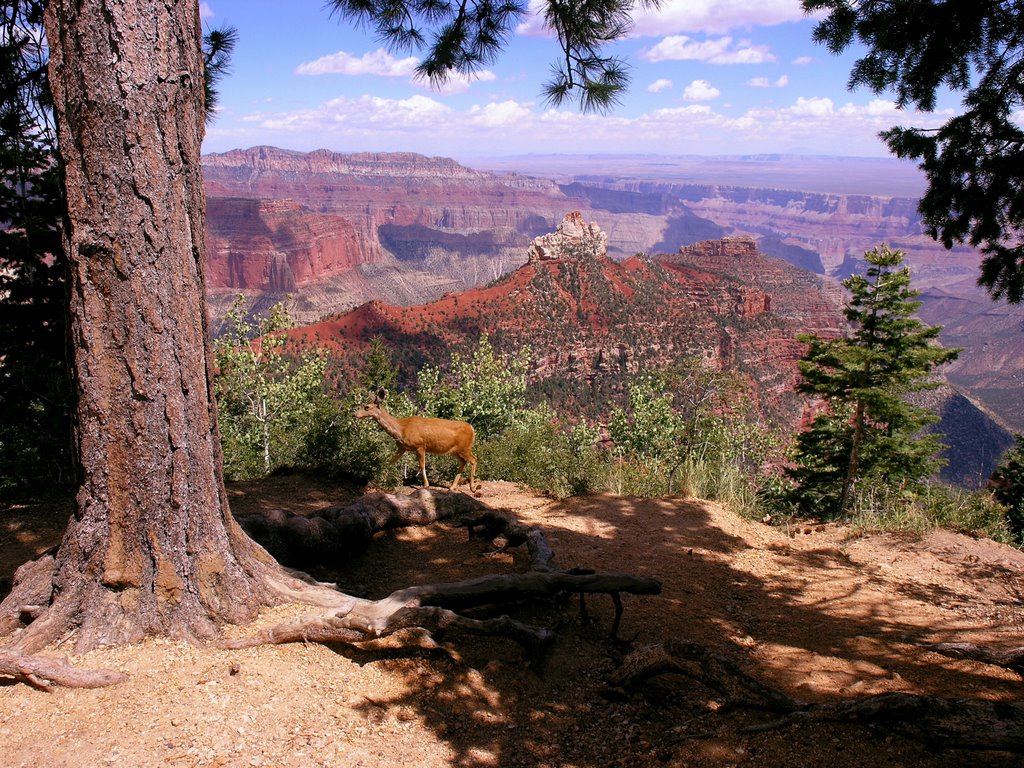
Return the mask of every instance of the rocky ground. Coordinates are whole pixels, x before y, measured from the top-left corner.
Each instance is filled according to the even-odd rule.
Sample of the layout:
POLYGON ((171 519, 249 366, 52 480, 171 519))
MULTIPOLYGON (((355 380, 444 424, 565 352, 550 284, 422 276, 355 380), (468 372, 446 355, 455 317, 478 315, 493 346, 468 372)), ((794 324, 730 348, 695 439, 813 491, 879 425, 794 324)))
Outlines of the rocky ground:
MULTIPOLYGON (((345 647, 297 644, 227 651, 160 640, 94 652, 73 662, 126 671, 130 682, 108 689, 41 692, 22 684, 0 684, 0 763, 9 766, 353 766, 583 768, 671 766, 1020 766, 1021 755, 946 749, 893 733, 889 728, 852 723, 807 723, 757 732, 743 730, 775 719, 767 713, 724 707, 722 695, 680 675, 658 676, 624 697, 605 683, 629 647, 608 637, 613 611, 610 599, 592 596, 584 622, 577 603, 523 607, 523 617, 558 627, 558 638, 542 663, 528 662, 518 645, 501 639, 459 639, 446 654, 370 654, 345 647)), ((917 542, 876 535, 851 540, 841 526, 770 527, 744 520, 713 503, 679 498, 643 499, 603 495, 556 501, 507 483, 488 482, 481 499, 545 528, 560 567, 582 566, 658 577, 665 587, 660 597, 626 597, 621 636, 635 648, 675 638, 696 641, 734 661, 743 672, 806 702, 837 702, 890 691, 997 701, 1021 700, 1021 676, 1000 667, 950 658, 921 648, 929 642, 971 642, 1001 648, 1020 647, 1024 628, 1024 552, 944 531, 917 542)), ((517 567, 514 556, 466 539, 464 530, 441 525, 381 536, 364 556, 339 566, 333 577, 348 591, 375 597, 415 582, 456 580, 517 567)), ((67 505, 0 508, 0 585, 18 565, 59 540, 67 505)), ((230 488, 235 511, 277 507, 306 512, 348 499, 346 492, 297 476, 230 488)), ((304 611, 291 605, 266 612, 261 626, 304 611)), ((230 637, 251 633, 254 627, 230 627, 230 637)))

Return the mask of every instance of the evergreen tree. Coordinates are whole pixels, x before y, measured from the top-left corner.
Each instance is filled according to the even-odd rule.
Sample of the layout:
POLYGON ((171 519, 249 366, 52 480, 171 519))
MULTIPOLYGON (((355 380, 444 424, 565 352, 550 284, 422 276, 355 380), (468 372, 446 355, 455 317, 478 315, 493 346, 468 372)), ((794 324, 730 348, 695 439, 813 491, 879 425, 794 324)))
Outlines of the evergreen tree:
POLYGON ((900 266, 904 255, 883 245, 866 253, 867 273, 843 281, 851 296, 844 313, 855 329, 850 337, 826 340, 810 334, 799 337, 810 346, 799 366, 803 377, 799 391, 824 399, 826 409, 797 440, 794 466, 787 472, 797 484, 790 497, 804 511, 831 517, 849 512, 853 488, 860 479, 885 480, 888 484, 916 484, 941 466, 936 456, 941 447, 938 436, 920 434, 923 427, 937 419, 933 414, 908 402, 907 395, 939 386, 929 375, 933 368, 955 358, 959 351, 944 349, 936 343, 941 327, 925 325, 913 315, 921 303, 913 299, 919 294, 911 289, 909 269, 900 266))
POLYGON ((1007 518, 1011 529, 1020 542, 1024 545, 1024 434, 1015 434, 1016 444, 1004 456, 1000 464, 992 475, 990 486, 997 501, 1007 507, 1007 518))
MULTIPOLYGON (((509 37, 528 12, 528 4, 519 0, 467 0, 458 4, 440 0, 330 0, 329 5, 341 16, 357 24, 372 27, 384 41, 398 51, 427 51, 417 70, 419 75, 433 83, 444 83, 453 72, 470 76, 496 59, 509 37)), ((544 0, 541 11, 546 26, 558 40, 561 54, 552 67, 552 79, 543 87, 547 101, 555 106, 574 98, 584 111, 605 111, 614 106, 629 83, 628 67, 622 59, 604 54, 603 46, 627 35, 632 27, 631 14, 638 7, 659 7, 661 0, 544 0)))
POLYGON ((1024 105, 1024 39, 1022 32, 1023 0, 891 0, 802 0, 805 12, 827 12, 815 29, 814 37, 836 55, 856 43, 867 49, 850 71, 849 87, 868 86, 875 94, 894 90, 899 108, 910 105, 933 112, 940 89, 964 94, 962 111, 935 130, 898 126, 880 134, 897 157, 917 160, 928 181, 928 187, 919 208, 932 236, 948 247, 965 242, 980 247, 985 255, 979 280, 997 298, 1004 296, 1012 303, 1024 301, 1024 245, 1020 236, 1024 223, 1021 191, 1024 184, 1024 134, 1018 116, 1024 105))

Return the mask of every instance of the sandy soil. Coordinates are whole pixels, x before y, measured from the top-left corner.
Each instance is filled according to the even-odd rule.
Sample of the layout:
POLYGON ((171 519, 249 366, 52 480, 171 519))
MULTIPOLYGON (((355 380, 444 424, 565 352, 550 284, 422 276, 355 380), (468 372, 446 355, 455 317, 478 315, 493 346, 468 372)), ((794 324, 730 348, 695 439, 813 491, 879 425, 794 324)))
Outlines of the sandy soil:
MULTIPOLYGON (((407 654, 384 658, 339 646, 297 644, 228 652, 162 640, 94 652, 73 662, 129 672, 130 682, 103 690, 36 691, 23 684, 0 684, 0 764, 8 766, 357 766, 579 768, 671 766, 1020 766, 1020 755, 943 751, 860 724, 812 724, 755 734, 737 732, 770 716, 746 711, 723 711, 717 694, 681 676, 655 678, 625 702, 606 695, 605 681, 624 651, 609 639, 612 603, 604 597, 588 600, 590 623, 582 622, 576 602, 525 609, 525 617, 558 626, 559 636, 542 667, 529 666, 517 645, 498 639, 459 640, 455 656, 407 654)), ((920 642, 969 641, 1003 648, 1021 646, 1024 627, 1024 553, 988 541, 942 532, 917 542, 876 535, 852 540, 839 525, 779 529, 745 521, 712 503, 677 498, 647 499, 600 496, 555 501, 506 483, 484 483, 483 499, 544 527, 561 567, 583 566, 657 576, 665 586, 660 597, 627 597, 622 635, 640 645, 676 637, 698 641, 735 659, 744 671, 806 701, 836 701, 889 691, 1002 700, 1021 699, 1021 678, 1005 669, 952 659, 918 648, 920 642)), ((334 577, 349 591, 376 597, 411 583, 460 579, 515 567, 514 557, 466 540, 464 531, 440 525, 382 536, 365 556, 340 565, 334 577)), ((58 541, 66 506, 0 509, 0 580, 9 578, 15 566, 58 541)), ((270 507, 310 510, 345 500, 345 492, 294 476, 230 489, 235 510, 270 507)), ((305 610, 289 605, 266 612, 260 626, 305 610)), ((253 627, 230 627, 230 636, 251 632, 253 627)))

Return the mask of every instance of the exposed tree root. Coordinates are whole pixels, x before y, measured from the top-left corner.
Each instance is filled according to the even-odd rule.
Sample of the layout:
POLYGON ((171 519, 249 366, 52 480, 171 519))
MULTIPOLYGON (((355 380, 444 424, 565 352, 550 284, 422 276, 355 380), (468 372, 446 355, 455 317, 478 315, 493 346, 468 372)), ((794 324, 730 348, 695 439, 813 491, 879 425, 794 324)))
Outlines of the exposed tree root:
POLYGON ((523 525, 509 512, 493 509, 466 494, 421 490, 408 498, 373 493, 346 507, 331 508, 301 522, 281 511, 241 520, 249 533, 273 550, 279 542, 287 557, 294 557, 297 550, 308 556, 339 555, 346 543, 336 540, 355 530, 361 547, 377 532, 407 525, 421 525, 448 518, 467 528, 471 536, 482 535, 497 542, 502 549, 525 545, 528 556, 528 569, 525 573, 499 574, 451 583, 419 585, 399 590, 380 600, 349 598, 345 606, 280 624, 252 637, 220 643, 223 647, 238 648, 262 644, 312 640, 361 645, 413 629, 414 645, 421 648, 424 634, 465 633, 507 636, 532 653, 541 650, 553 639, 550 629, 528 625, 505 616, 482 619, 466 617, 458 611, 482 607, 499 607, 529 599, 550 598, 560 593, 609 594, 616 605, 615 631, 622 615, 621 593, 648 595, 660 593, 660 583, 655 579, 624 574, 552 569, 554 554, 540 529, 523 525), (304 529, 317 532, 313 545, 306 544, 300 534, 304 529))
POLYGON ((619 669, 608 681, 613 693, 624 693, 650 678, 664 674, 680 674, 701 683, 725 697, 727 706, 741 706, 789 713, 802 708, 803 704, 778 691, 767 686, 740 670, 737 665, 724 656, 695 642, 679 640, 672 640, 664 644, 641 647, 627 655, 619 669))
MULTIPOLYGON (((238 648, 262 644, 300 641, 343 642, 366 650, 379 647, 438 648, 436 637, 457 633, 507 636, 520 644, 531 654, 541 652, 554 637, 549 629, 527 624, 508 617, 478 618, 462 615, 463 609, 494 607, 566 593, 611 595, 616 607, 615 632, 622 615, 621 593, 644 595, 660 593, 660 583, 655 579, 624 574, 552 569, 554 554, 540 529, 523 525, 510 513, 490 508, 470 495, 422 489, 407 497, 373 492, 350 505, 329 508, 309 518, 277 512, 240 517, 240 524, 255 539, 283 561, 298 564, 338 561, 367 546, 377 532, 451 519, 468 528, 471 536, 482 533, 505 549, 525 544, 529 569, 524 573, 501 574, 452 583, 412 586, 375 601, 352 597, 297 572, 288 572, 245 536, 238 544, 253 584, 273 602, 303 602, 327 610, 270 628, 251 638, 219 642, 224 647, 238 648)), ((50 555, 23 566, 17 573, 14 590, 0 606, 0 624, 5 634, 16 631, 7 648, 0 652, 0 673, 45 688, 55 685, 86 687, 118 683, 125 677, 117 672, 77 670, 47 657, 29 655, 73 628, 80 600, 67 592, 54 601, 55 561, 50 555)), ((195 632, 185 634, 182 639, 195 639, 195 632)))
POLYGON ((15 573, 12 592, 0 604, 0 636, 4 636, 29 623, 40 615, 41 610, 50 603, 54 587, 55 558, 52 553, 48 553, 19 567, 15 573))
POLYGON ((1024 677, 1024 647, 1008 649, 995 649, 970 643, 944 643, 923 644, 920 647, 957 659, 967 659, 1010 669, 1024 677))
POLYGON ((801 703, 745 674, 723 656, 696 643, 685 641, 673 641, 663 645, 647 646, 630 653, 609 683, 611 695, 624 695, 644 681, 663 674, 680 674, 697 681, 726 697, 726 705, 746 707, 782 713, 780 718, 743 729, 747 733, 768 731, 806 722, 853 722, 867 724, 941 748, 973 750, 993 750, 1024 753, 1024 702, 999 702, 986 700, 954 699, 899 693, 891 693, 826 704, 801 703))
POLYGON ((24 655, 0 650, 0 675, 23 681, 41 690, 51 690, 55 685, 80 688, 97 688, 116 684, 124 681, 129 677, 124 673, 108 670, 87 670, 71 666, 64 660, 52 657, 24 655))

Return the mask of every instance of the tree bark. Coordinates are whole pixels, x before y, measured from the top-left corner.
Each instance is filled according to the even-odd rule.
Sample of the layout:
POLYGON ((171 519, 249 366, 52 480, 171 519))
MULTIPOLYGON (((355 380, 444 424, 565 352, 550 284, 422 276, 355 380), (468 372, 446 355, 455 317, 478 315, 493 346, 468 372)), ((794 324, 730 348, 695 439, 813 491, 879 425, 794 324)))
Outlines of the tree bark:
POLYGON ((211 377, 204 296, 204 197, 199 159, 204 122, 200 19, 197 3, 168 0, 50 0, 44 21, 50 48, 49 68, 67 199, 65 243, 70 263, 70 307, 74 373, 78 393, 76 439, 81 474, 74 515, 56 556, 53 603, 15 640, 16 651, 31 652, 76 628, 76 650, 134 641, 153 634, 189 639, 212 637, 221 622, 242 622, 279 597, 274 560, 244 535, 228 511, 211 377))

